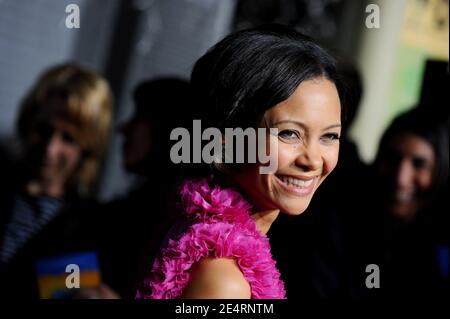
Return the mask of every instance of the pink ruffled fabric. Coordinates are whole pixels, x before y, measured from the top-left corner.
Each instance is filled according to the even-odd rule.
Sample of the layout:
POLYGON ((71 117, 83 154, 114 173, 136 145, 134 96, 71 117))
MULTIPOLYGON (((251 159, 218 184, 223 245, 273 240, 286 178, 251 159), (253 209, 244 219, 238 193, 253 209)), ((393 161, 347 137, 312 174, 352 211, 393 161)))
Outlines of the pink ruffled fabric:
POLYGON ((268 238, 257 230, 255 222, 249 215, 250 205, 240 194, 230 189, 222 189, 218 186, 210 187, 206 179, 195 181, 185 181, 181 189, 181 201, 184 211, 189 222, 187 229, 173 239, 170 239, 159 257, 155 260, 150 274, 141 284, 135 297, 139 299, 168 299, 180 297, 189 280, 189 270, 193 264, 204 258, 211 257, 217 258, 234 257, 251 288, 251 298, 256 299, 285 299, 284 285, 271 254, 268 238))

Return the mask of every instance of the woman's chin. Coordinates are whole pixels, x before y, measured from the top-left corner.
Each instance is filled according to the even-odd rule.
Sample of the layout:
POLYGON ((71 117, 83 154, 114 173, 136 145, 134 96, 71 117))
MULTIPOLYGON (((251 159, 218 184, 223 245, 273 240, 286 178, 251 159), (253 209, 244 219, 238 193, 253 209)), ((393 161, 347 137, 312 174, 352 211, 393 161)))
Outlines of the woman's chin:
POLYGON ((278 207, 280 211, 288 215, 296 216, 301 214, 306 211, 310 204, 312 197, 312 193, 310 196, 296 197, 289 196, 278 202, 278 207))
POLYGON ((308 206, 299 208, 301 207, 296 208, 294 207, 286 207, 279 210, 287 215, 294 216, 296 216, 301 215, 306 209, 307 207, 308 206))

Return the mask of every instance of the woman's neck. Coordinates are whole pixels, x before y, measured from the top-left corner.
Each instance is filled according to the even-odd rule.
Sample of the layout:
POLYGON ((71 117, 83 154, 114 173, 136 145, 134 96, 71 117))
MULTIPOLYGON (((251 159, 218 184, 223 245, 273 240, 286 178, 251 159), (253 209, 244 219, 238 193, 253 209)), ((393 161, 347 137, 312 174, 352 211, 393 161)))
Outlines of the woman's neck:
MULTIPOLYGON (((254 220, 259 231, 264 234, 267 234, 272 224, 278 216, 281 210, 275 209, 263 209, 261 210, 256 210, 250 214, 254 220)), ((245 195, 243 191, 235 181, 235 180, 226 175, 218 174, 214 176, 214 181, 227 187, 233 188, 241 193, 241 195, 245 195)))
POLYGON ((277 210, 271 210, 259 211, 251 214, 251 216, 254 220, 259 231, 264 234, 267 234, 272 224, 278 216, 280 212, 280 210, 275 209, 277 210))

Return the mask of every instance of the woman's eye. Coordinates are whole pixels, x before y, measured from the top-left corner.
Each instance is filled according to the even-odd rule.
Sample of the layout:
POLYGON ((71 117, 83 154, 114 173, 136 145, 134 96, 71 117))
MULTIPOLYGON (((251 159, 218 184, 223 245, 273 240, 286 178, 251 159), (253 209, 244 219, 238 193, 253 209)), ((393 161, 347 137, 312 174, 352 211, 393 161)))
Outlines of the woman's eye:
POLYGON ((430 166, 426 159, 417 157, 414 157, 412 161, 414 168, 419 169, 424 169, 429 167, 430 166))
POLYGON ((298 140, 300 139, 300 135, 297 131, 291 130, 282 130, 284 131, 280 131, 278 135, 279 137, 285 140, 293 141, 298 140))
POLYGON ((75 139, 73 135, 65 131, 62 133, 62 137, 63 141, 69 144, 75 144, 75 139))
POLYGON ((339 134, 335 133, 328 133, 323 136, 323 139, 326 141, 336 141, 340 139, 340 138, 339 134))

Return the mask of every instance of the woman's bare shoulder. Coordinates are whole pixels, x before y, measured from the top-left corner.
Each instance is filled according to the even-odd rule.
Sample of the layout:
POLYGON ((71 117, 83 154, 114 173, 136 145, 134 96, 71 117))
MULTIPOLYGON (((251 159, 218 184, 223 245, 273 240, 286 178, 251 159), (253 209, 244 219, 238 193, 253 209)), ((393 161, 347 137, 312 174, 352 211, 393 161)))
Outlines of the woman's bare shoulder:
POLYGON ((192 299, 248 299, 252 296, 250 286, 237 264, 235 259, 229 258, 206 258, 194 264, 190 270, 190 279, 188 284, 183 293, 183 298, 192 299))

